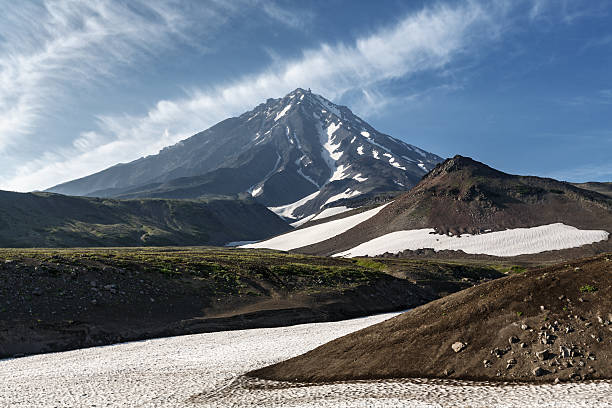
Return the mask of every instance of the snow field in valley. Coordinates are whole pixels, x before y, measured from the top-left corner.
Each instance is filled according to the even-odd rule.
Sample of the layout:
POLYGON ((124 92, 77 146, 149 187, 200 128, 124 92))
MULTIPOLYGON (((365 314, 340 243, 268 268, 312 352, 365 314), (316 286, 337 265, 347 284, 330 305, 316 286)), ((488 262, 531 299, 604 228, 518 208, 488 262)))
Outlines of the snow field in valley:
POLYGON ((526 405, 551 408, 611 408, 612 382, 602 382, 547 385, 499 385, 461 381, 414 379, 352 382, 319 385, 301 386, 246 378, 241 375, 248 371, 296 356, 334 339, 397 315, 390 313, 338 322, 305 324, 287 327, 230 331, 165 338, 27 357, 0 361, 0 406, 21 408, 48 407, 285 407, 469 407, 476 408, 493 407, 522 408, 526 405))

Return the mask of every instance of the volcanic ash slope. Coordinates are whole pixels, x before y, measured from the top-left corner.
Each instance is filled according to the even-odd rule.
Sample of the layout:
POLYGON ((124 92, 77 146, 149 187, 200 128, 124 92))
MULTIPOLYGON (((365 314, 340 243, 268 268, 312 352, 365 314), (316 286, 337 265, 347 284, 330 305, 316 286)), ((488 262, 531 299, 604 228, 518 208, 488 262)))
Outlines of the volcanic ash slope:
POLYGON ((514 256, 562 250, 571 252, 573 258, 595 255, 604 252, 612 251, 609 235, 612 230, 612 199, 605 195, 556 180, 529 176, 520 176, 507 174, 466 157, 456 156, 439 165, 429 173, 410 191, 398 197, 390 204, 371 217, 348 230, 339 232, 331 238, 324 237, 318 242, 296 249, 301 253, 349 256, 371 256, 430 248, 437 250, 463 251, 469 254, 486 254, 496 256, 514 256))
POLYGON ((577 381, 583 379, 612 379, 612 255, 604 255, 510 276, 470 288, 414 309, 392 319, 335 340, 305 354, 277 364, 251 372, 251 376, 272 380, 314 382, 416 377, 444 377, 456 379, 507 381, 577 381))

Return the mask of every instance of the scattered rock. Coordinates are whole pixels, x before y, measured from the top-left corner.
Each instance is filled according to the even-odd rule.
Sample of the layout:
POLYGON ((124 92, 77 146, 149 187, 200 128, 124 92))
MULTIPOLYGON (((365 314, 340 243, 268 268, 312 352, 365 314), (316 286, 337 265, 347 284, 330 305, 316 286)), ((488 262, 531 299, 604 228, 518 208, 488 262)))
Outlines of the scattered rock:
POLYGON ((491 367, 492 364, 490 360, 485 359, 484 361, 483 359, 483 364, 485 368, 487 368, 491 367))
POLYGON ((543 361, 549 359, 551 356, 550 352, 548 349, 544 349, 546 350, 539 351, 535 353, 537 358, 543 361))
POLYGON ((522 323, 524 324, 521 324, 520 328, 523 330, 528 330, 530 327, 526 324, 522 323))
POLYGON ((564 346, 560 346, 559 349, 559 354, 562 358, 566 358, 570 357, 571 353, 571 350, 568 348, 564 346))
POLYGON ((451 375, 455 372, 454 369, 451 368, 449 369, 444 370, 444 374, 445 376, 449 376, 451 375))
POLYGON ((462 351, 466 348, 466 344, 465 344, 461 342, 454 342, 451 347, 454 352, 457 353, 461 352, 462 351))
POLYGON ((519 338, 515 336, 511 336, 508 340, 510 344, 518 343, 519 342, 519 338))
POLYGON ((571 380, 573 380, 578 381, 582 379, 582 376, 577 372, 573 372, 569 374, 568 378, 571 380))
POLYGON ((540 367, 537 367, 532 370, 532 374, 538 377, 546 374, 547 372, 546 370, 540 367))
POLYGON ((509 369, 513 367, 517 363, 516 359, 512 358, 512 359, 507 360, 507 364, 506 369, 509 369))

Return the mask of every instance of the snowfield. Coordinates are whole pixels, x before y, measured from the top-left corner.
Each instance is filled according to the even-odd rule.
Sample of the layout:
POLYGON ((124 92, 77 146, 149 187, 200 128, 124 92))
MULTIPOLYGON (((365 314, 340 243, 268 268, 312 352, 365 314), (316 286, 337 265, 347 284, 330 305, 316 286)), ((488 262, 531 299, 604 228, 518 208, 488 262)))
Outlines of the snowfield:
POLYGON ((341 234, 372 217, 384 208, 388 204, 344 218, 290 232, 267 240, 252 244, 241 246, 241 248, 263 248, 281 250, 289 250, 317 243, 341 234))
POLYGON ((282 217, 289 218, 294 218, 293 212, 298 208, 303 205, 315 198, 319 193, 319 191, 317 191, 293 203, 287 204, 282 206, 274 207, 268 207, 268 209, 272 211, 278 215, 282 217))
POLYGON ((400 231, 387 234, 361 244, 347 251, 336 254, 334 256, 350 257, 361 256, 373 256, 380 255, 386 252, 397 253, 406 250, 414 250, 426 248, 432 248, 436 251, 447 250, 461 250, 469 254, 483 254, 503 257, 537 253, 552 250, 559 250, 577 247, 609 239, 609 232, 601 230, 582 230, 560 223, 556 223, 537 227, 512 229, 475 235, 464 234, 460 236, 450 236, 435 234, 433 229, 424 229, 400 231))
POLYGON ((609 397, 612 393, 612 382, 602 382, 547 385, 515 385, 497 386, 492 384, 455 381, 413 379, 407 380, 366 381, 308 386, 294 386, 268 387, 277 383, 247 379, 241 375, 251 370, 296 356, 334 339, 392 317, 398 313, 392 313, 338 322, 307 324, 287 327, 218 332, 150 340, 0 361, 0 406, 21 408, 46 407, 273 407, 469 407, 480 408, 489 407, 522 408, 526 405, 551 408, 612 407, 609 397))
POLYGON ((323 219, 339 214, 349 211, 353 209, 345 206, 340 206, 336 207, 333 207, 327 208, 323 210, 314 217, 313 220, 319 220, 323 219))

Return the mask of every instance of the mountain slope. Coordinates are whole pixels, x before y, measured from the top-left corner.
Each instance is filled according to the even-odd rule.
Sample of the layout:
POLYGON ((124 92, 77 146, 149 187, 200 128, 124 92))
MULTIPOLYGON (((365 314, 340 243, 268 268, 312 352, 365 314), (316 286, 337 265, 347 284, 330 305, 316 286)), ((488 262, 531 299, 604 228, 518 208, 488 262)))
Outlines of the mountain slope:
MULTIPOLYGON (((302 248, 293 248, 301 252, 331 255, 340 253, 345 256, 374 255, 373 251, 381 251, 376 254, 426 248, 449 249, 470 251, 475 241, 489 240, 497 246, 493 252, 479 252, 478 248, 469 253, 515 254, 511 251, 497 251, 506 247, 518 248, 527 246, 527 253, 550 249, 563 249, 607 239, 612 229, 612 199, 598 193, 581 189, 567 183, 536 177, 510 175, 496 170, 466 157, 456 156, 435 167, 415 188, 396 199, 373 216, 353 227, 345 232, 302 248), (371 242, 373 246, 369 248, 353 251, 357 246, 371 242), (471 234, 472 237, 458 237, 462 234, 471 234), (519 232, 518 228, 530 228, 519 232), (529 248, 530 241, 536 246, 529 248)), ((266 240, 258 246, 267 247, 266 240)))
POLYGON ((264 238, 288 231, 292 228, 262 205, 250 200, 241 200, 225 198, 210 199, 205 201, 148 199, 134 200, 117 200, 94 198, 73 197, 46 193, 16 193, 0 191, 0 247, 57 247, 96 246, 155 246, 178 245, 220 245, 234 241, 264 238))
POLYGON ((439 299, 383 322, 340 338, 298 357, 252 372, 247 375, 276 380, 307 382, 366 380, 389 378, 424 377, 500 381, 574 381, 584 379, 612 379, 612 341, 610 333, 612 298, 608 295, 612 289, 612 264, 609 254, 591 259, 577 260, 488 282, 439 299))
POLYGON ((437 163, 441 161, 439 157, 377 131, 345 107, 336 105, 320 96, 299 88, 280 99, 271 99, 236 118, 228 119, 175 145, 162 150, 159 154, 116 166, 90 176, 53 187, 49 191, 66 194, 129 198, 143 197, 194 198, 210 194, 234 194, 248 191, 259 201, 291 219, 298 219, 317 212, 324 205, 339 199, 353 197, 366 193, 407 189, 412 186, 437 163), (288 212, 286 206, 310 196, 288 212))
POLYGON ((583 189, 590 190, 594 191, 612 198, 612 182, 587 182, 583 183, 571 183, 575 186, 583 189))

